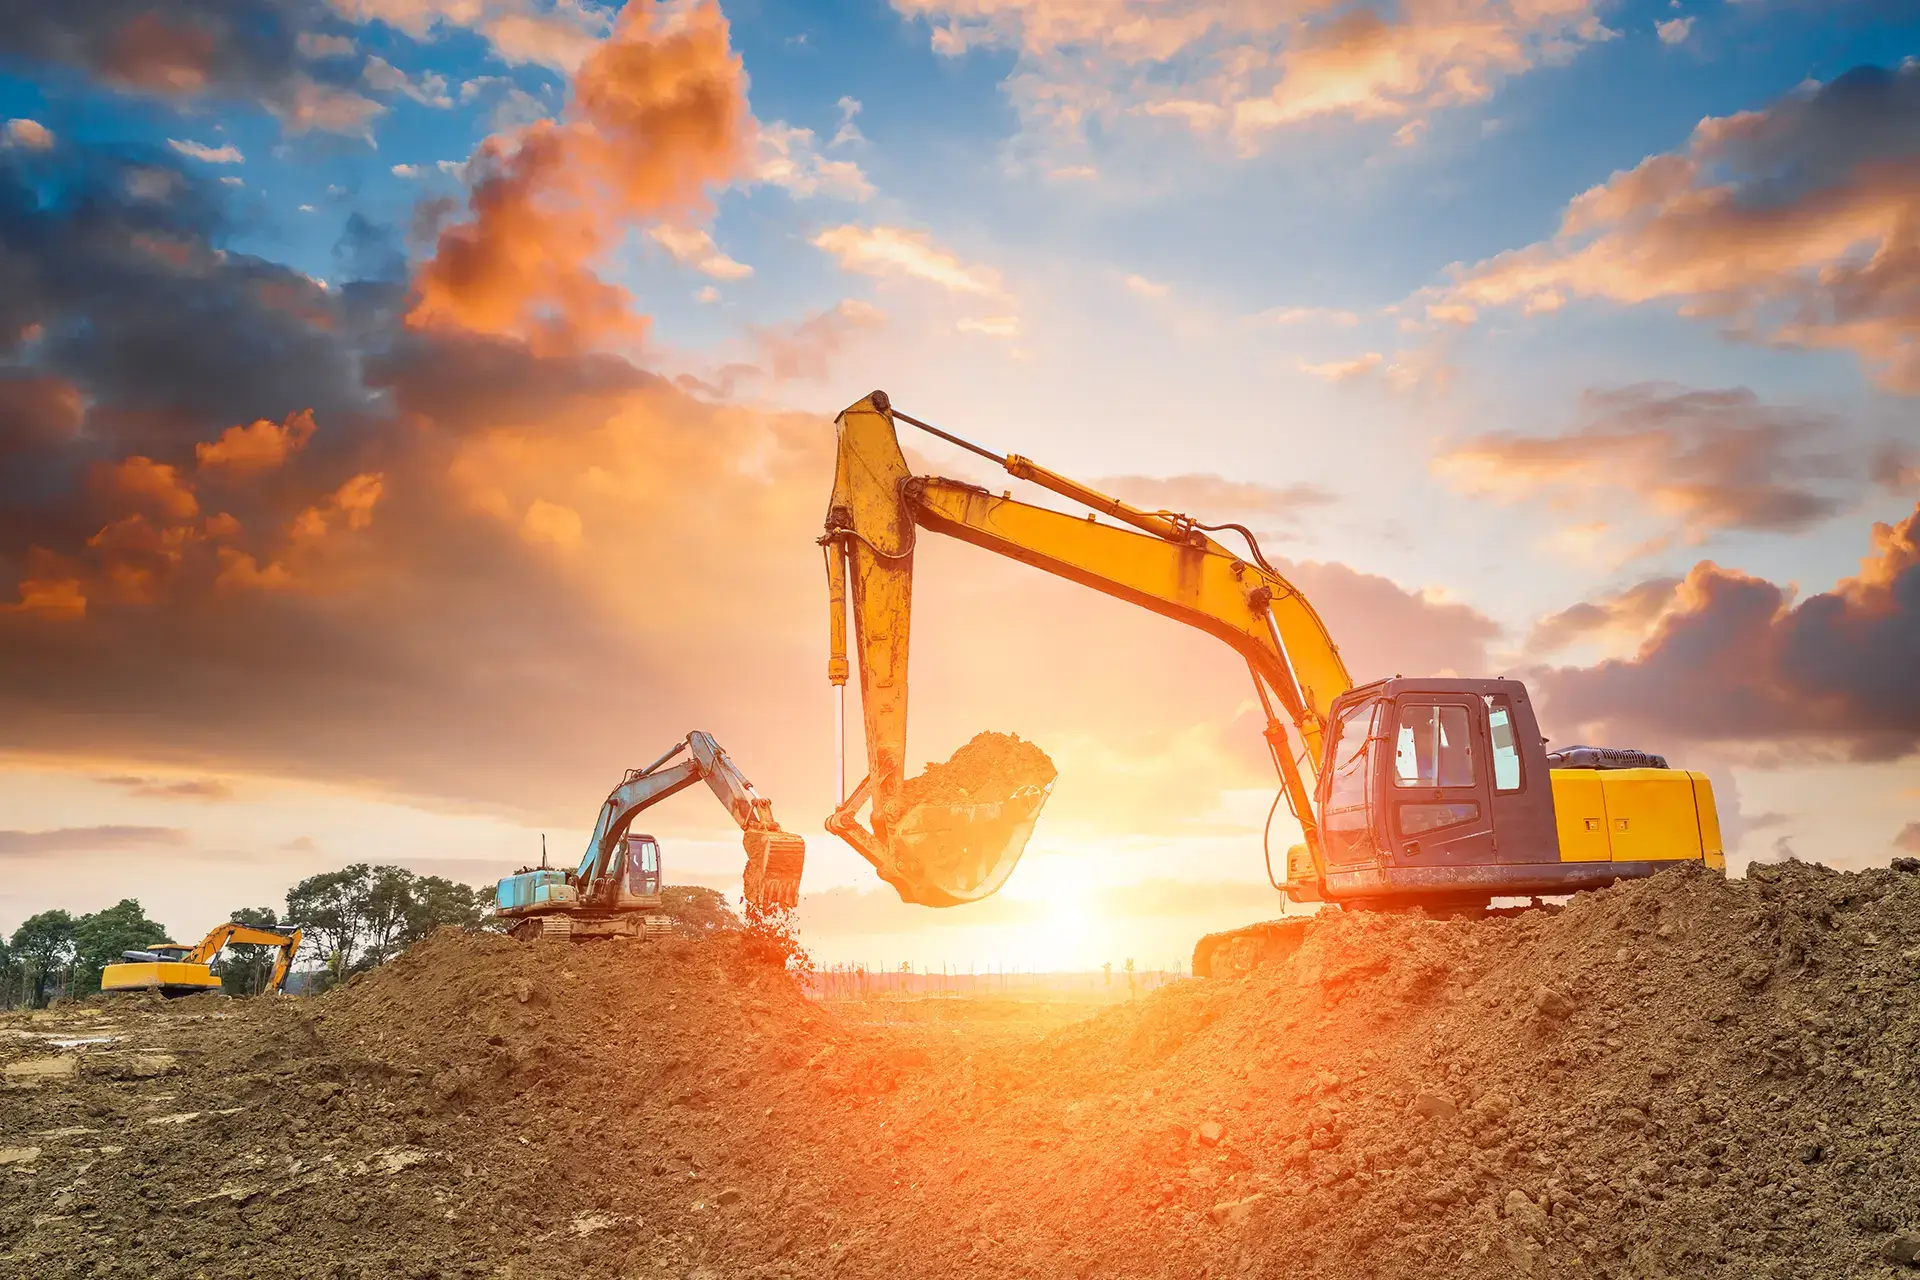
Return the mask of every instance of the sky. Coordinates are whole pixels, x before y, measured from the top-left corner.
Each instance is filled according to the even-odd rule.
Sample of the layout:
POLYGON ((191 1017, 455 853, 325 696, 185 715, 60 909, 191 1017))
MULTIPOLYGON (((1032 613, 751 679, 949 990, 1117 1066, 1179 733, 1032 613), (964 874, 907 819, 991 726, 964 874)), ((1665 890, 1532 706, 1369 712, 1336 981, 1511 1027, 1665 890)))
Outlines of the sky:
MULTIPOLYGON (((832 416, 876 387, 910 414, 1149 505, 1247 523, 1325 617, 1354 675, 1514 675, 1530 682, 1550 738, 1650 749, 1713 777, 1735 872, 1756 858, 1871 866, 1920 846, 1920 15, 1909 0, 932 0, 601 4, 588 0, 0 0, 0 930, 45 907, 91 910, 130 895, 187 938, 319 871, 373 860, 484 884, 539 857, 578 858, 605 792, 695 727, 713 732, 809 847, 801 923, 818 960, 988 968, 1179 964, 1199 933, 1273 916, 1261 839, 1275 789, 1244 664, 1216 640, 974 549, 924 537, 917 559, 911 755, 933 761, 986 727, 1031 737, 1061 769, 1026 858, 997 899, 943 911, 905 906, 820 825, 835 799, 820 528, 832 475, 832 416)), ((693 791, 647 814, 673 879, 738 891, 739 843, 722 809, 693 791)), ((929 438, 905 441, 917 468, 1006 488, 979 459, 929 438)))

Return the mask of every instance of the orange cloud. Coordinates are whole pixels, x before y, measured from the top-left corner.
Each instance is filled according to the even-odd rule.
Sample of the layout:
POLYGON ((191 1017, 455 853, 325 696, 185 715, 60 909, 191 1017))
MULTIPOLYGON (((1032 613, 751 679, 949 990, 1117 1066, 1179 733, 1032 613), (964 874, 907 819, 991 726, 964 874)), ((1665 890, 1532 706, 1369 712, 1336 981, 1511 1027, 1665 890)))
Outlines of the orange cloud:
POLYGON ((1541 619, 1530 630, 1526 644, 1527 652, 1541 655, 1557 652, 1577 643, 1594 639, 1609 640, 1623 638, 1636 642, 1644 638, 1649 627, 1675 602, 1679 578, 1654 578, 1596 601, 1582 602, 1541 619))
POLYGON ((1841 752, 1853 759, 1898 759, 1920 749, 1920 683, 1914 680, 1914 655, 1920 652, 1920 507, 1899 524, 1873 526, 1873 549, 1856 576, 1796 603, 1791 589, 1704 561, 1687 573, 1647 639, 1633 656, 1583 668, 1552 669, 1541 674, 1540 688, 1554 717, 1659 751, 1672 741, 1772 744, 1841 752))
POLYGON ((1016 49, 1020 65, 1007 84, 1016 104, 1031 122, 1079 141, 1090 122, 1139 115, 1176 120, 1199 132, 1230 132, 1246 150, 1266 131, 1323 117, 1400 120, 1399 142, 1417 139, 1425 115, 1443 107, 1485 100, 1503 78, 1566 59, 1583 46, 1612 36, 1599 20, 1600 0, 1406 0, 1389 11, 1335 0, 1217 3, 1200 0, 892 0, 897 10, 930 23, 934 52, 954 56, 980 45, 1016 49))
POLYGON ((1661 303, 1723 324, 1734 336, 1786 346, 1851 350, 1893 391, 1920 395, 1920 258, 1911 231, 1920 216, 1920 161, 1906 141, 1920 115, 1920 64, 1908 62, 1894 72, 1862 67, 1828 84, 1789 95, 1765 110, 1703 120, 1683 149, 1650 157, 1571 202, 1555 237, 1462 269, 1441 292, 1453 306, 1524 307, 1531 312, 1556 309, 1568 295, 1624 304, 1661 303))
POLYGON ((842 269, 871 276, 916 279, 958 294, 997 295, 1001 290, 1000 274, 991 268, 968 263, 936 244, 928 233, 897 227, 847 224, 822 230, 811 242, 835 259, 842 269))
POLYGON ((108 484, 114 496, 128 504, 153 513, 168 521, 188 520, 199 513, 199 505, 190 483, 182 478, 175 466, 158 463, 144 456, 133 456, 110 469, 108 484))
POLYGON ((237 472, 266 470, 281 465, 291 455, 304 447, 315 431, 315 420, 311 410, 302 410, 291 414, 280 424, 261 418, 250 425, 228 427, 215 442, 196 444, 195 451, 198 467, 224 468, 237 472))
POLYGON ((622 10, 611 36, 587 57, 573 83, 573 100, 561 121, 545 120, 486 140, 475 154, 468 220, 441 230, 433 257, 415 274, 416 301, 407 320, 416 327, 455 327, 570 346, 599 337, 637 339, 644 333, 644 319, 632 313, 628 293, 595 274, 597 263, 631 224, 680 215, 698 206, 708 188, 741 174, 748 156, 749 126, 743 66, 729 46, 727 23, 712 0, 671 10, 648 0, 636 0, 622 10))

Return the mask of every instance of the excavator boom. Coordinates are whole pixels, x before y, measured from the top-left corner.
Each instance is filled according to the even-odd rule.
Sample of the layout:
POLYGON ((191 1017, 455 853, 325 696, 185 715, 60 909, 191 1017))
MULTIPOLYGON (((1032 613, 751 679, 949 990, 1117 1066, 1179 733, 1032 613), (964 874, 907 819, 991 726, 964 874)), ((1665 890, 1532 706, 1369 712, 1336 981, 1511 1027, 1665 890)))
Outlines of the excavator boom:
MULTIPOLYGON (((936 434, 1000 464, 1005 470, 1132 526, 1124 528, 1047 509, 957 481, 912 474, 899 446, 894 419, 927 426, 894 410, 885 392, 875 392, 840 414, 835 482, 824 535, 831 606, 829 679, 842 687, 850 675, 842 602, 853 616, 869 773, 828 821, 828 828, 846 839, 908 900, 943 905, 985 894, 931 881, 925 870, 947 860, 904 845, 902 834, 914 820, 898 808, 904 782, 913 556, 918 529, 940 533, 1093 588, 1213 634, 1243 655, 1268 710, 1267 735, 1292 808, 1316 850, 1319 838, 1300 758, 1317 763, 1331 705, 1353 682, 1311 603, 1249 545, 1242 553, 1219 542, 1189 516, 1144 511, 1019 457, 998 455, 929 427, 936 434), (860 825, 856 813, 868 798, 873 802, 873 829, 860 825), (1288 735, 1289 722, 1303 750, 1297 756, 1288 735)), ((985 823, 1008 828, 999 873, 978 880, 988 893, 1003 882, 1032 828, 997 812, 920 822, 967 840, 985 823)))

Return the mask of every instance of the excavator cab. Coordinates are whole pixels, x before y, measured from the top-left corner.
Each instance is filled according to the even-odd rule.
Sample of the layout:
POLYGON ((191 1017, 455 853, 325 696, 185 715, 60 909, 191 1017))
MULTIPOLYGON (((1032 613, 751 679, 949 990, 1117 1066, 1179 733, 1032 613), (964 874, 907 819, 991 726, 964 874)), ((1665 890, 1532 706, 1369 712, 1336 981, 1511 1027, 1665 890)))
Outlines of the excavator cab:
POLYGON ((626 853, 627 892, 634 895, 649 897, 660 893, 662 881, 661 853, 659 844, 651 834, 629 834, 625 837, 626 853))
MULTIPOLYGON (((1316 901, 1316 893, 1354 904, 1481 907, 1491 898, 1563 895, 1645 875, 1678 861, 1718 862, 1721 850, 1709 782, 1700 774, 1668 768, 1658 756, 1584 748, 1574 768, 1547 754, 1525 687, 1512 679, 1392 679, 1356 688, 1334 701, 1328 751, 1317 791, 1325 881, 1290 895, 1316 901)), ((1290 880, 1310 869, 1289 858, 1290 880)))

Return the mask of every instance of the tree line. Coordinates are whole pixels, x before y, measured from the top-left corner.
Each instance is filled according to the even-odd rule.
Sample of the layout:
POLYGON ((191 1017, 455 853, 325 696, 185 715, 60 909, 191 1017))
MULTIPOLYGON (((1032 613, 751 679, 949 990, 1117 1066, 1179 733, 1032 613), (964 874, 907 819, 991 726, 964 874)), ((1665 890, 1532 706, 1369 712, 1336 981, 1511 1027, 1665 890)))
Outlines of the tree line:
MULTIPOLYGON (((385 865, 356 864, 308 877, 287 891, 284 914, 268 906, 240 907, 225 919, 258 927, 298 924, 305 932, 300 954, 294 958, 302 992, 317 993, 386 962, 441 926, 485 931, 496 927, 493 890, 385 865)), ((199 939, 172 937, 166 927, 149 918, 139 901, 128 897, 111 907, 77 916, 60 909, 43 911, 26 919, 0 946, 0 1008, 42 1008, 56 998, 84 998, 100 991, 102 970, 129 952, 167 941, 191 944, 199 939)), ((662 890, 666 911, 683 931, 700 933, 741 927, 722 893, 698 886, 667 886, 662 890)), ((258 944, 233 944, 221 956, 218 971, 224 993, 235 996, 259 995, 271 976, 278 949, 258 944)))
MULTIPOLYGON (((298 923, 306 933, 296 964, 307 972, 304 986, 322 989, 379 964, 444 924, 473 930, 489 926, 493 891, 393 866, 358 864, 306 878, 287 891, 284 913, 266 905, 237 908, 225 919, 258 927, 298 923)), ((79 916, 58 908, 29 916, 0 947, 0 1007, 43 1007, 55 997, 83 998, 100 990, 102 970, 131 950, 141 950, 163 941, 198 942, 198 936, 177 938, 148 915, 136 898, 79 916)), ((278 949, 258 944, 233 944, 222 957, 218 972, 224 992, 238 997, 260 993, 271 976, 278 949)))

